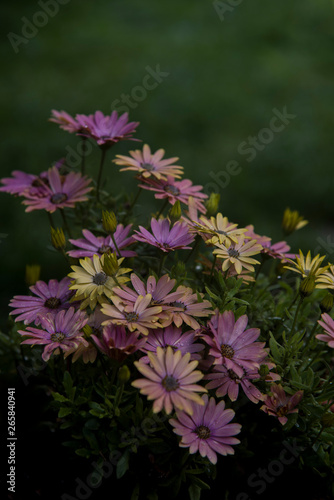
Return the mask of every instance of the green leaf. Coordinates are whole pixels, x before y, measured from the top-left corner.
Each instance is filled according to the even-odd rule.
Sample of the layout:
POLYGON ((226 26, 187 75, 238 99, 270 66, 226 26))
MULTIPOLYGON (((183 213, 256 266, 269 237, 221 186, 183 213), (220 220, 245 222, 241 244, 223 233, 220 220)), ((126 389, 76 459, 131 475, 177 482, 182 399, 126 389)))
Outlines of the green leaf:
POLYGON ((88 450, 84 448, 80 448, 80 449, 75 450, 75 453, 79 456, 86 458, 89 458, 90 457, 90 453, 89 450, 88 450))
POLYGON ((53 392, 52 395, 55 401, 64 402, 68 402, 69 400, 68 398, 64 396, 57 392, 53 392))
POLYGON ((122 456, 118 462, 116 468, 116 475, 117 479, 120 479, 126 472, 129 468, 129 458, 130 454, 129 451, 126 451, 122 456))
POLYGON ((200 500, 201 494, 201 488, 198 486, 194 484, 192 484, 188 489, 189 495, 189 499, 192 500, 200 500))
POLYGON ((280 362, 282 360, 284 353, 284 349, 275 339, 272 333, 273 332, 269 332, 270 336, 269 343, 270 351, 273 357, 276 362, 280 362))
POLYGON ((62 418, 72 413, 73 409, 70 407, 63 407, 59 410, 58 415, 59 416, 57 417, 62 418))

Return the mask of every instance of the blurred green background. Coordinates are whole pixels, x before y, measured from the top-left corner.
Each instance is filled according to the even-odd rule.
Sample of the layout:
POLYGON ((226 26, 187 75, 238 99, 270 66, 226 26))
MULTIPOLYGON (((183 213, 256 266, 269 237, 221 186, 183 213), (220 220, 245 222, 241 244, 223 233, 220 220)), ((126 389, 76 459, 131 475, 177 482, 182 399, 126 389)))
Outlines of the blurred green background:
MULTIPOLYGON (((59 6, 57 15, 48 15, 47 23, 14 48, 13 34, 23 36, 27 21, 43 24, 43 17, 37 15, 45 1, 2 2, 3 33, 0 46, 2 61, 1 98, 1 177, 9 176, 14 169, 35 173, 45 170, 72 148, 76 151, 78 140, 48 121, 52 109, 65 110, 72 114, 93 112, 98 109, 109 114, 115 100, 141 86, 148 66, 154 70, 158 66, 167 76, 130 110, 130 119, 141 122, 136 135, 154 149, 164 147, 167 156, 178 156, 185 169, 185 176, 202 185, 212 182, 212 171, 222 178, 228 161, 236 160, 242 172, 232 177, 221 193, 220 209, 229 219, 242 225, 253 223, 256 231, 271 236, 274 240, 282 239, 280 227, 282 214, 286 206, 300 211, 311 223, 289 239, 293 250, 315 248, 332 234, 334 217, 332 160, 333 156, 334 53, 333 2, 329 0, 240 1, 239 6, 224 8, 223 3, 200 0, 171 0, 167 2, 152 0, 131 1, 117 0, 93 2, 74 0, 59 6), (296 117, 248 162, 250 155, 241 154, 250 139, 269 126, 274 108, 281 111, 285 108, 296 117)), ((45 213, 26 214, 19 198, 0 193, 1 325, 5 322, 9 310, 7 303, 13 295, 26 292, 24 273, 26 264, 41 263, 43 279, 59 278, 68 271, 60 256, 49 250, 48 222, 45 213)), ((130 173, 116 174, 117 170, 109 164, 106 169, 110 190, 135 187, 130 173)), ((115 146, 113 153, 125 153, 138 145, 128 141, 115 146)), ((98 155, 94 153, 87 159, 91 173, 97 169, 98 155)), ((333 251, 330 246, 319 251, 330 255, 333 251)), ((154 197, 145 192, 146 199, 154 197)))

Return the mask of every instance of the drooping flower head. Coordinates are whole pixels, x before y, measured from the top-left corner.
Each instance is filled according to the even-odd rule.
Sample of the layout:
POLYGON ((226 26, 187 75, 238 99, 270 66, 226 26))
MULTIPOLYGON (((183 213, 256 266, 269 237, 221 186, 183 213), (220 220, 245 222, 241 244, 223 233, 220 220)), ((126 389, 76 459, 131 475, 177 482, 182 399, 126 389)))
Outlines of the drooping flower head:
POLYGON ((223 397, 227 394, 231 401, 236 401, 239 395, 239 387, 241 387, 246 396, 254 403, 257 403, 263 399, 263 395, 255 385, 250 381, 261 378, 258 370, 244 370, 244 374, 240 376, 235 373, 233 369, 229 369, 225 366, 221 365, 215 365, 213 372, 204 376, 204 380, 211 380, 206 386, 207 389, 216 389, 216 397, 223 397))
POLYGON ((45 345, 42 357, 44 361, 48 361, 53 351, 59 348, 65 352, 72 348, 77 348, 80 343, 87 344, 86 340, 84 339, 82 329, 89 319, 83 311, 77 311, 71 306, 67 311, 63 310, 59 312, 55 315, 49 314, 40 318, 39 324, 42 328, 27 327, 26 330, 19 330, 20 335, 31 337, 22 341, 22 344, 39 345, 45 345))
POLYGON ((267 395, 264 400, 264 405, 260 409, 269 415, 277 417, 279 421, 284 426, 288 419, 286 415, 293 413, 297 413, 298 411, 296 407, 300 402, 303 396, 303 390, 298 391, 293 396, 287 396, 281 384, 277 384, 271 386, 270 390, 272 395, 267 395))
POLYGON ((171 228, 169 219, 159 219, 151 218, 151 225, 152 233, 143 227, 139 225, 139 231, 135 230, 136 235, 134 235, 134 239, 154 246, 167 253, 179 249, 192 249, 188 245, 193 242, 194 238, 190 233, 186 224, 181 222, 176 222, 171 228))
POLYGON ((308 222, 308 221, 304 219, 304 217, 300 215, 298 211, 293 211, 289 209, 291 208, 286 208, 283 215, 282 224, 282 228, 285 234, 289 235, 295 231, 300 229, 309 223, 308 222))
MULTIPOLYGON (((71 250, 67 252, 69 256, 76 258, 88 257, 92 258, 94 254, 102 256, 104 254, 110 252, 117 252, 113 241, 110 235, 105 236, 96 236, 88 230, 84 229, 82 231, 84 238, 76 239, 69 239, 70 243, 81 250, 71 250)), ((132 226, 132 224, 128 224, 125 228, 122 224, 118 224, 116 229, 113 235, 118 248, 122 257, 132 257, 137 255, 136 252, 129 250, 122 250, 135 242, 134 238, 132 236, 128 236, 132 226)))
POLYGON ((146 342, 146 338, 138 338, 140 333, 136 332, 128 333, 124 326, 118 326, 111 323, 104 327, 101 338, 94 334, 90 335, 102 353, 106 355, 111 359, 113 359, 119 362, 123 361, 131 354, 142 348, 146 342))
POLYGON ((71 305, 69 301, 74 294, 69 288, 71 281, 68 277, 64 277, 59 283, 58 280, 52 279, 47 283, 43 281, 37 281, 36 284, 29 288, 33 295, 19 295, 11 299, 9 306, 15 308, 9 315, 18 315, 15 319, 15 321, 23 321, 26 325, 34 322, 37 326, 40 321, 40 317, 46 316, 48 314, 55 314, 64 309, 68 309, 71 305))
POLYGON ((138 150, 132 151, 129 152, 131 156, 116 155, 116 159, 113 162, 124 167, 119 170, 121 171, 125 171, 129 170, 137 172, 141 178, 154 177, 152 178, 167 180, 168 176, 176 178, 180 178, 183 173, 183 167, 174 164, 178 159, 177 157, 162 159, 165 153, 164 149, 159 149, 153 155, 149 146, 145 144, 142 151, 138 150))
POLYGON ((138 370, 145 378, 135 380, 132 384, 134 387, 139 388, 141 393, 147 395, 149 400, 154 400, 153 407, 154 414, 164 409, 168 415, 172 412, 173 408, 177 408, 191 415, 194 411, 194 407, 191 403, 192 401, 199 405, 205 404, 198 392, 207 392, 206 389, 195 383, 203 378, 203 373, 195 369, 199 363, 196 361, 190 361, 190 352, 182 356, 180 349, 174 353, 172 348, 169 345, 166 350, 158 346, 156 354, 148 353, 150 361, 150 366, 140 362, 134 363, 138 370))
POLYGON ((227 246, 218 242, 215 242, 216 249, 212 253, 223 261, 222 268, 223 271, 227 271, 233 265, 238 275, 242 272, 242 267, 249 271, 254 271, 253 264, 259 264, 259 262, 250 256, 252 256, 260 253, 263 247, 254 240, 245 240, 243 236, 239 236, 238 243, 231 243, 231 245, 227 246))
POLYGON ((54 166, 48 170, 47 183, 43 188, 42 192, 32 194, 27 192, 23 193, 25 198, 22 203, 27 206, 26 212, 30 212, 34 210, 45 210, 51 213, 55 212, 59 208, 73 208, 77 202, 88 201, 87 193, 94 188, 88 186, 92 180, 84 177, 79 173, 71 172, 65 175, 60 175, 59 170, 54 166))
POLYGON ((260 362, 267 353, 264 349, 264 342, 255 342, 261 331, 257 328, 246 329, 248 322, 248 317, 243 315, 235 321, 234 313, 230 310, 218 314, 209 324, 212 334, 204 334, 203 337, 210 347, 209 353, 216 358, 214 364, 223 365, 232 370, 241 378, 244 374, 244 370, 257 370, 260 366, 260 362))
POLYGON ((198 210, 202 213, 207 212, 203 202, 208 196, 202 192, 203 187, 199 185, 195 186, 192 183, 189 179, 184 179, 180 181, 177 181, 172 177, 168 175, 167 180, 160 179, 160 180, 148 178, 143 180, 144 184, 139 184, 142 188, 156 192, 155 197, 157 199, 168 199, 170 204, 174 205, 177 200, 188 206, 190 197, 193 197, 193 202, 198 210))
POLYGON ((179 447, 189 448, 189 453, 192 454, 199 452, 202 457, 207 457, 213 465, 217 463, 217 453, 225 456, 229 454, 234 454, 234 450, 232 446, 241 443, 238 439, 232 436, 238 435, 241 429, 241 425, 236 423, 228 423, 235 417, 235 412, 231 409, 225 409, 225 404, 223 400, 217 404, 212 396, 210 400, 206 394, 203 397, 204 405, 192 404, 193 408, 193 413, 189 416, 183 411, 176 411, 176 419, 170 419, 169 423, 174 427, 173 431, 182 437, 179 447))

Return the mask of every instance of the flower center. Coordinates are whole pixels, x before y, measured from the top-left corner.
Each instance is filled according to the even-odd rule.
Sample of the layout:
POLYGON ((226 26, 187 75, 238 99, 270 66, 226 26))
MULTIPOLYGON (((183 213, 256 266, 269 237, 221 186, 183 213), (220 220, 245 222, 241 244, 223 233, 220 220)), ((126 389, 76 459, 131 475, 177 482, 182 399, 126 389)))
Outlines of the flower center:
POLYGON ((234 355, 234 350, 231 346, 226 344, 222 344, 221 347, 221 352, 222 356, 228 358, 228 359, 232 359, 234 355))
POLYGON ((236 249, 232 248, 229 248, 228 251, 229 256, 233 258, 235 258, 239 257, 239 253, 236 249))
POLYGON ((65 202, 68 198, 68 196, 64 193, 60 193, 60 192, 52 195, 50 201, 54 204, 59 204, 65 202))
POLYGON ((137 321, 139 317, 138 314, 137 314, 133 312, 129 312, 131 313, 127 313, 126 312, 125 317, 128 322, 133 322, 137 321))
POLYGON ((65 336, 62 332, 58 332, 51 334, 51 338, 50 336, 52 342, 56 342, 60 343, 64 340, 65 336))
POLYGON ((106 282, 108 278, 105 272, 100 272, 96 274, 95 275, 93 278, 93 283, 95 283, 97 285, 104 285, 106 282))
POLYGON ((61 301, 59 298, 55 297, 51 297, 45 301, 44 306, 45 307, 52 309, 56 309, 61 305, 61 301))
POLYGON ((211 433, 210 429, 207 426, 201 425, 195 429, 195 431, 200 439, 207 439, 209 438, 211 433))
POLYGON ((147 163, 143 163, 142 162, 141 167, 144 169, 148 171, 153 171, 155 167, 151 164, 147 163))
POLYGON ((277 408, 277 412, 276 412, 279 417, 284 416, 286 415, 288 410, 287 405, 282 405, 277 408))
POLYGON ((111 247, 107 245, 102 245, 100 248, 99 246, 98 253, 102 254, 107 253, 111 250, 111 247))
POLYGON ((221 234, 227 236, 227 233, 225 231, 221 230, 216 229, 218 230, 214 231, 218 234, 221 234))
POLYGON ((162 381, 162 384, 166 390, 167 391, 169 392, 174 391, 179 388, 179 384, 177 380, 174 377, 166 375, 162 381))
POLYGON ((238 381, 240 381, 240 379, 238 375, 233 371, 235 370, 229 369, 228 370, 228 375, 230 379, 237 382, 238 381))
POLYGON ((163 189, 167 192, 171 194, 176 196, 180 194, 180 191, 176 186, 172 185, 168 185, 163 189))
POLYGON ((169 303, 170 306, 178 308, 182 308, 184 311, 188 308, 187 307, 184 303, 178 301, 174 301, 174 302, 169 303))

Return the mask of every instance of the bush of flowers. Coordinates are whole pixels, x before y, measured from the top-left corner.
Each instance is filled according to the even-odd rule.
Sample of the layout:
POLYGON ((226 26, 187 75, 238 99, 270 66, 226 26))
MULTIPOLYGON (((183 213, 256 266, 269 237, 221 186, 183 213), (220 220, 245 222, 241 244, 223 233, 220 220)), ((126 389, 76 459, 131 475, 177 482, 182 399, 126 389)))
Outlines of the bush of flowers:
MULTIPOLYGON (((102 157, 91 179, 85 173, 85 153, 78 168, 69 166, 64 158, 37 175, 15 170, 10 178, 3 178, 1 191, 21 198, 27 212, 44 211, 48 217, 53 258, 65 258, 69 270, 60 281, 48 275, 45 282, 39 278, 39 266, 27 266, 27 294, 14 296, 10 303, 9 333, 1 333, 1 356, 33 370, 43 360, 43 385, 48 393, 54 418, 52 425, 79 460, 94 462, 102 477, 114 484, 125 480, 129 499, 189 498, 195 500, 219 488, 221 498, 247 498, 270 485, 285 467, 319 476, 329 492, 333 490, 331 477, 334 461, 334 391, 332 378, 334 338, 334 321, 330 315, 333 305, 334 267, 324 255, 313 255, 308 251, 293 253, 286 241, 273 242, 271 238, 257 233, 252 224, 242 227, 228 219, 227 206, 220 211, 219 193, 205 194, 203 188, 185 177, 177 157, 166 158, 164 149, 154 151, 134 138, 138 122, 129 122, 127 114, 105 116, 102 112, 72 117, 67 112, 53 110, 50 120, 82 141, 82 152, 90 141, 102 157), (117 175, 135 176, 139 193, 113 193, 105 188, 104 179, 117 175), (138 222, 138 208, 144 196, 157 199, 157 213, 144 214, 143 223, 138 222), (141 144, 127 155, 111 154, 116 143, 126 140, 141 144), (257 466, 269 467, 265 474, 257 466)), ((299 213, 286 208, 282 221, 283 239, 308 223, 299 213)))

